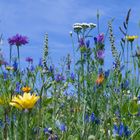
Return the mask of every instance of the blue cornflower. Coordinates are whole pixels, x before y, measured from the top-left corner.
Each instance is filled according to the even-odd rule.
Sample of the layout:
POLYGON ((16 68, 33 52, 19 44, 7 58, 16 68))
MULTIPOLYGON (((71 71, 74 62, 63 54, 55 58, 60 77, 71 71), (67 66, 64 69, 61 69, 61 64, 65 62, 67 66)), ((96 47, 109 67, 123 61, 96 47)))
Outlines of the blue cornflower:
POLYGON ((105 78, 109 78, 108 77, 110 73, 110 70, 106 70, 108 71, 105 71, 104 76, 105 74, 105 78))
POLYGON ((95 121, 95 114, 93 112, 90 117, 92 123, 93 122, 95 121))
POLYGON ((67 126, 63 123, 61 123, 58 119, 56 122, 56 126, 63 132, 67 130, 67 126))
POLYGON ((127 89, 129 86, 129 82, 130 81, 126 80, 121 84, 121 88, 123 89, 127 89))
POLYGON ((6 114, 6 121, 9 126, 10 123, 10 119, 6 114))
POLYGON ((14 70, 17 71, 18 67, 18 65, 17 60, 14 60, 13 66, 12 64, 14 70))
POLYGON ((15 91, 16 93, 20 93, 21 86, 19 82, 16 83, 16 87, 15 91))
POLYGON ((118 134, 119 132, 119 136, 122 136, 124 132, 124 125, 121 123, 119 127, 118 134))
POLYGON ((39 64, 38 65, 39 67, 43 67, 42 60, 42 58, 39 59, 39 64))
POLYGON ((52 66, 49 67, 49 72, 52 73, 54 72, 54 67, 52 66))
POLYGON ((75 80, 75 76, 74 73, 71 73, 70 78, 73 82, 75 80))
POLYGON ((101 67, 100 69, 99 67, 98 72, 99 75, 103 73, 103 69, 101 67))
POLYGON ((53 132, 51 127, 46 128, 48 127, 44 128, 44 133, 47 134, 52 134, 53 132))
POLYGON ((131 134, 131 132, 128 128, 127 125, 126 127, 123 123, 119 123, 121 124, 118 126, 115 124, 114 123, 113 131, 113 135, 115 136, 124 137, 122 136, 127 137, 131 134))
POLYGON ((87 113, 85 116, 85 122, 89 122, 89 115, 87 113))
POLYGON ((44 128, 44 134, 48 134, 49 133, 48 128, 44 128))
POLYGON ((5 81, 8 77, 7 73, 5 72, 3 72, 3 77, 5 81))
POLYGON ((61 123, 59 128, 62 132, 66 131, 67 128, 65 124, 63 123, 61 123))
POLYGON ((62 82, 64 80, 64 76, 60 74, 57 74, 55 78, 55 81, 58 82, 62 82))
POLYGON ((97 37, 94 37, 94 41, 96 45, 97 43, 97 37))
POLYGON ((90 44, 90 40, 87 40, 86 43, 87 48, 89 48, 90 44))

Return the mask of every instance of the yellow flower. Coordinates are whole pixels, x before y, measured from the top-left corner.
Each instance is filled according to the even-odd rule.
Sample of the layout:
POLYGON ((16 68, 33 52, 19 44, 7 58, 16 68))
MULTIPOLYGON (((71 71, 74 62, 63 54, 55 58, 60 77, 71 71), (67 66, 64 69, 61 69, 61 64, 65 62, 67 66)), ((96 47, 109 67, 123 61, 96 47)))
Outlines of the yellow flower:
POLYGON ((126 36, 126 39, 131 42, 135 41, 133 40, 135 39, 139 38, 137 37, 139 36, 126 36))
POLYGON ((13 70, 13 67, 9 66, 6 66, 6 70, 11 71, 9 70, 13 70))
POLYGON ((22 90, 24 92, 25 92, 29 93, 31 89, 30 87, 26 86, 27 87, 23 87, 22 90))
POLYGON ((40 97, 35 95, 35 94, 30 95, 32 94, 30 93, 26 93, 26 92, 22 95, 24 96, 19 95, 15 96, 13 96, 12 101, 11 100, 10 105, 15 106, 17 108, 22 110, 23 109, 32 109, 33 108, 35 104, 38 100, 40 97))

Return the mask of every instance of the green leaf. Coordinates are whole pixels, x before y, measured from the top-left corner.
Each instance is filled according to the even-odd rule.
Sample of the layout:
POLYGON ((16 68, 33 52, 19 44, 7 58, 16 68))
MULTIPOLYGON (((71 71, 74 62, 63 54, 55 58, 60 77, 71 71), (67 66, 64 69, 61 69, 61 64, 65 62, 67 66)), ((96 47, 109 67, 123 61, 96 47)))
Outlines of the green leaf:
POLYGON ((129 104, 129 111, 132 115, 136 115, 138 112, 138 105, 136 100, 132 100, 129 104))
POLYGON ((74 135, 73 137, 73 135, 69 135, 67 139, 68 140, 80 140, 79 136, 78 135, 74 135))
POLYGON ((42 104, 45 106, 47 106, 52 103, 53 99, 54 98, 45 98, 44 100, 43 98, 42 104))

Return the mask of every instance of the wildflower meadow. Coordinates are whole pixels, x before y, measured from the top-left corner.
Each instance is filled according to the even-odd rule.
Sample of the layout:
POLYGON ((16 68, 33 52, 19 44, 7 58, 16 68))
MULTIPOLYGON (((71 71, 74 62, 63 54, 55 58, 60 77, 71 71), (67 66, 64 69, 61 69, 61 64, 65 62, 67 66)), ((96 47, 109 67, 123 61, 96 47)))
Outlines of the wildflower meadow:
POLYGON ((36 66, 32 57, 24 58, 27 63, 26 67, 22 67, 21 54, 22 56, 21 46, 22 50, 33 39, 19 33, 12 36, 7 39, 9 46, 4 46, 8 48, 9 52, 5 52, 9 55, 9 60, 5 59, 1 48, 0 53, 0 140, 140 140, 140 44, 138 44, 139 36, 136 34, 132 34, 128 31, 131 18, 131 9, 127 12, 126 17, 120 26, 113 24, 115 19, 110 19, 107 24, 106 31, 101 31, 100 27, 105 25, 99 25, 100 15, 98 12, 94 23, 74 23, 72 26, 69 38, 71 41, 71 46, 73 49, 73 57, 69 54, 65 56, 62 65, 57 66, 50 61, 49 54, 49 33, 44 34, 44 47, 42 55, 36 66), (113 26, 117 26, 122 36, 121 38, 115 38, 113 26), (104 67, 106 65, 104 61, 105 57, 113 60, 113 65, 104 67), (112 58, 108 58, 108 55, 106 55, 107 47, 111 47, 112 58), (109 46, 106 46, 106 41, 109 41, 109 46), (95 35, 95 29, 99 33, 95 35), (120 41, 116 46, 116 40, 120 41))

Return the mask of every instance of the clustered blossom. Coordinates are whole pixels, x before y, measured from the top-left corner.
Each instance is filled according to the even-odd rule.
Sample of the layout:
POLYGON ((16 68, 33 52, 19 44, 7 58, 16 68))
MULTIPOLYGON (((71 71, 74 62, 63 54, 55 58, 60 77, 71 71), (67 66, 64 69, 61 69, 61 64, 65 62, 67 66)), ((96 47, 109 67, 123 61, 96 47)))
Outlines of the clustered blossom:
MULTIPOLYGON (((80 50, 82 53, 89 52, 90 52, 90 40, 84 40, 84 38, 80 38, 79 41, 79 46, 80 50)), ((85 55, 86 55, 86 54, 85 53, 85 55)))
POLYGON ((81 29, 85 29, 90 28, 92 29, 96 27, 96 24, 92 23, 75 23, 73 26, 74 31, 77 32, 81 31, 81 29))
POLYGON ((104 34, 102 33, 103 34, 99 34, 97 37, 97 42, 99 43, 103 43, 104 41, 104 34))
POLYGON ((96 49, 95 54, 95 56, 99 62, 101 66, 102 64, 103 66, 105 53, 104 42, 104 34, 102 33, 98 35, 96 36, 98 37, 94 37, 94 41, 96 46, 95 51, 96 49))
POLYGON ((28 43, 28 38, 25 36, 21 36, 23 35, 16 34, 16 35, 8 39, 9 44, 12 46, 14 45, 19 46, 24 45, 28 43))

